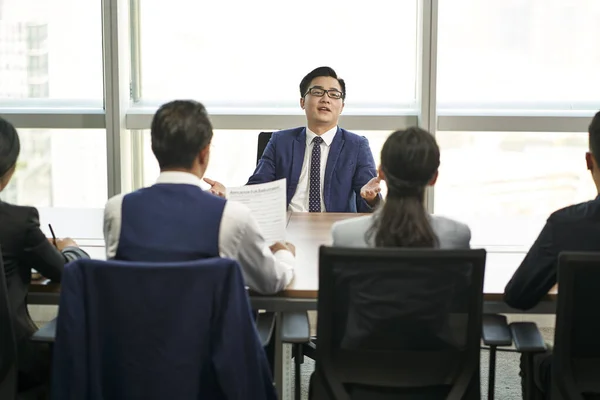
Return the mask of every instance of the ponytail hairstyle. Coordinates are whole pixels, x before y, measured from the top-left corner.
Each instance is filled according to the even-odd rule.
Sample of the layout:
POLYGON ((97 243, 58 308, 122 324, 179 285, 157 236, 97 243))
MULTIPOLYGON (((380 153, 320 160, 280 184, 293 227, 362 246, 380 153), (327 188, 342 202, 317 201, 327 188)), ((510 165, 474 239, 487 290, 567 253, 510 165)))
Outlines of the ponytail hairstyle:
POLYGON ((6 176, 10 174, 15 166, 20 152, 20 141, 16 130, 12 124, 0 117, 0 181, 4 180, 6 176))
POLYGON ((436 176, 440 162, 440 151, 435 139, 429 132, 417 127, 412 127, 405 130, 400 130, 392 133, 385 142, 381 152, 381 170, 388 189, 386 200, 378 211, 374 215, 374 222, 368 233, 369 238, 374 236, 375 247, 416 247, 429 248, 438 246, 438 240, 430 224, 428 215, 424 206, 424 196, 426 187, 436 176))

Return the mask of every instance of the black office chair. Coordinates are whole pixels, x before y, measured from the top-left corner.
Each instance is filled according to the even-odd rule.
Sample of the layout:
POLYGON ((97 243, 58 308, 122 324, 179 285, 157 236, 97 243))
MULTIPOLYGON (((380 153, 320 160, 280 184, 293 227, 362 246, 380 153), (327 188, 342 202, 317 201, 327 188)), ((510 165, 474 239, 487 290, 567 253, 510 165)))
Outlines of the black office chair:
POLYGON ((258 137, 257 154, 257 165, 261 158, 268 143, 272 135, 272 132, 260 132, 258 137))
POLYGON ((509 328, 507 324, 507 319, 505 315, 491 314, 483 314, 482 333, 482 340, 484 345, 488 346, 489 353, 488 362, 488 400, 493 400, 495 396, 495 381, 496 359, 496 355, 499 347, 512 346, 512 336, 509 328))
POLYGON ((219 393, 226 398, 273 399, 275 395, 265 358, 256 337, 242 275, 237 260, 217 258, 167 263, 79 260, 68 265, 63 273, 53 361, 52 398, 85 398, 85 393, 99 393, 106 399, 212 398, 219 393), (159 287, 178 295, 152 296, 159 287), (148 346, 158 347, 150 352, 148 346))
POLYGON ((17 391, 17 364, 16 345, 10 312, 5 274, 1 254, 0 257, 0 399, 15 399, 17 391))
POLYGON ((25 392, 18 392, 17 346, 14 331, 10 307, 3 261, 1 251, 0 253, 0 399, 5 400, 25 400, 45 398, 47 391, 47 387, 38 387, 32 388, 25 392))
MULTIPOLYGON (((597 299, 600 292, 600 253, 562 252, 558 258, 558 283, 559 291, 557 303, 554 347, 552 356, 551 387, 552 400, 581 400, 600 399, 600 325, 600 308, 597 299)), ((512 323, 510 327, 517 350, 525 354, 525 364, 527 380, 525 386, 526 399, 540 399, 541 395, 535 385, 534 357, 536 353, 544 352, 546 348, 540 333, 534 323, 512 323)))
POLYGON ((483 282, 486 254, 485 250, 381 249, 359 249, 324 247, 320 249, 319 273, 318 336, 316 368, 311 380, 310 399, 357 399, 398 398, 465 399, 480 399, 479 366, 483 294, 483 282))

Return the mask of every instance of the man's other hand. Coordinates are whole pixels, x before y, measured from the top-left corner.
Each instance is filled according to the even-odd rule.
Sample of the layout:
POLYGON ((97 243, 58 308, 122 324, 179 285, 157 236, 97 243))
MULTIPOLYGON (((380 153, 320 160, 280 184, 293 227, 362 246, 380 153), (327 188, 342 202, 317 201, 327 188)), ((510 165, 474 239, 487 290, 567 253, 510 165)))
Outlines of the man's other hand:
POLYGON ((205 178, 202 179, 212 187, 209 190, 211 193, 221 197, 225 198, 226 190, 225 186, 219 182, 205 177, 205 178))

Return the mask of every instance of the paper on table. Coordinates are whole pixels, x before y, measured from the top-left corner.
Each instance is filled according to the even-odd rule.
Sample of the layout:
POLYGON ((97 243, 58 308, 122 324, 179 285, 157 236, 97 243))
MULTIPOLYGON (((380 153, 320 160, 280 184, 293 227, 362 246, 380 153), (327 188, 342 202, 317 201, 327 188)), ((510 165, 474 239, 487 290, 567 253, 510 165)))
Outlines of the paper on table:
POLYGON ((256 220, 267 243, 271 244, 278 241, 285 241, 286 219, 286 178, 267 183, 243 186, 239 187, 227 188, 226 193, 227 199, 245 204, 250 210, 253 216, 256 220))

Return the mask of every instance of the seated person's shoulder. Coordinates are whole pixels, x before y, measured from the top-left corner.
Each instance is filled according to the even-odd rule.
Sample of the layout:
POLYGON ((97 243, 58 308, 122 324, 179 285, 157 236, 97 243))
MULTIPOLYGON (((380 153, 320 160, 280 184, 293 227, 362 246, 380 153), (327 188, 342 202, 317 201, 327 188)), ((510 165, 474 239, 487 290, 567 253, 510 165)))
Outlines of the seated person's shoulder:
POLYGON ((600 200, 598 199, 580 203, 565 207, 555 211, 549 216, 548 220, 554 222, 572 222, 580 220, 595 219, 600 220, 600 200))
POLYGON ((40 224, 39 213, 36 207, 15 205, 1 202, 0 211, 0 219, 3 223, 1 227, 3 237, 10 236, 11 247, 16 243, 20 243, 18 246, 32 247, 45 240, 44 234, 40 231, 40 224))
POLYGON ((439 215, 431 215, 431 223, 433 229, 440 241, 440 246, 443 247, 445 242, 449 242, 467 245, 470 243, 471 233, 469 226, 467 224, 451 218, 439 215))
POLYGON ((296 127, 298 128, 294 128, 283 130, 273 132, 271 138, 279 141, 282 140, 289 140, 294 139, 302 132, 304 128, 302 127, 296 127))
POLYGON ((331 231, 334 246, 346 246, 357 247, 366 245, 365 235, 371 227, 373 223, 372 215, 368 215, 347 219, 342 221, 338 221, 333 224, 331 231))
POLYGON ((105 205, 105 213, 115 208, 120 208, 121 205, 126 194, 122 193, 123 194, 118 194, 108 199, 108 200, 105 205))
POLYGON ((5 212, 15 213, 23 215, 26 215, 32 213, 38 213, 37 208, 31 206, 27 206, 17 205, 9 203, 4 202, 0 202, 1 205, 3 210, 7 210, 5 212))
POLYGON ((226 201, 225 206, 223 213, 223 219, 239 228, 245 228, 251 220, 250 216, 251 212, 247 205, 237 201, 228 200, 220 199, 226 201))
POLYGON ((14 223, 22 222, 28 220, 34 220, 39 223, 39 213, 37 208, 29 206, 23 206, 6 203, 2 202, 2 206, 4 217, 14 223))
POLYGON ((341 133, 344 135, 344 140, 350 143, 354 144, 359 145, 367 141, 366 137, 349 131, 342 128, 340 128, 341 133))

